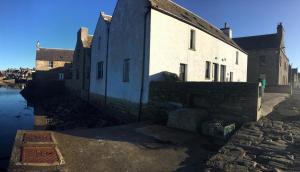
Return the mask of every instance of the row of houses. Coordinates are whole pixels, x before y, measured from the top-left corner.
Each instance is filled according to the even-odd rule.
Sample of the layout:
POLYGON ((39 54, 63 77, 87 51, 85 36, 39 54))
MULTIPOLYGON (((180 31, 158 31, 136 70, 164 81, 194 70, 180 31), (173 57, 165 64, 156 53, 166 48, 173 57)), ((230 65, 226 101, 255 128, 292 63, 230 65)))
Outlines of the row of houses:
POLYGON ((20 68, 18 69, 9 69, 2 71, 0 71, 0 80, 3 80, 8 82, 23 83, 29 81, 27 80, 32 80, 32 75, 35 71, 34 69, 24 68, 20 68))
POLYGON ((36 53, 36 80, 64 80, 67 87, 82 97, 98 104, 121 104, 140 110, 140 106, 149 102, 149 86, 152 81, 166 80, 166 76, 174 75, 180 82, 257 82, 261 80, 266 80, 267 85, 289 85, 291 81, 291 71, 290 63, 285 51, 284 36, 285 32, 282 23, 278 24, 276 32, 272 34, 237 38, 233 38, 231 28, 226 24, 220 29, 192 12, 170 0, 141 0, 137 1, 127 0, 119 0, 116 6, 112 16, 106 14, 102 12, 99 17, 94 34, 90 35, 89 30, 83 27, 78 30, 75 50, 41 48, 38 42, 36 53))

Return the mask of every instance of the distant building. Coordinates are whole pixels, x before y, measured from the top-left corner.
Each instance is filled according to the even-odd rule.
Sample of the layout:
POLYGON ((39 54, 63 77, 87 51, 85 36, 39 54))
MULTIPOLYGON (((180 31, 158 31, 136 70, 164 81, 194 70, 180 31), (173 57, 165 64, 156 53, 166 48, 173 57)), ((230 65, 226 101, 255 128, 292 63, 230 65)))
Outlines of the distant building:
POLYGON ((3 80, 4 78, 4 74, 2 74, 1 70, 0 73, 0 80, 3 80))
POLYGON ((285 51, 284 36, 284 29, 281 23, 277 26, 277 33, 265 35, 253 36, 248 37, 234 38, 234 40, 237 44, 248 52, 248 82, 256 82, 260 79, 266 79, 267 85, 289 85, 289 80, 288 76, 289 72, 289 60, 287 56, 285 51))
POLYGON ((298 68, 292 68, 291 77, 291 84, 294 88, 297 84, 298 85, 299 80, 298 77, 298 68))
POLYGON ((73 56, 74 50, 60 49, 44 48, 40 48, 38 42, 36 52, 36 71, 34 77, 35 80, 52 81, 59 80, 63 80, 67 78, 71 78, 71 64, 73 60, 73 56))
POLYGON ((90 68, 91 62, 91 44, 93 36, 88 34, 88 28, 81 27, 77 34, 77 41, 76 46, 73 57, 72 70, 72 79, 69 81, 67 81, 67 87, 78 92, 82 97, 86 98, 89 92, 90 84, 90 74, 91 66, 90 68))
POLYGON ((96 28, 94 34, 94 38, 92 44, 91 70, 90 89, 90 96, 98 102, 104 102, 105 95, 106 89, 106 69, 106 65, 107 65, 106 61, 108 57, 108 48, 109 26, 112 19, 112 17, 102 12, 98 20, 96 28))
POLYGON ((133 106, 136 111, 136 105, 140 105, 149 101, 149 89, 151 81, 163 80, 166 73, 170 73, 178 77, 179 80, 183 82, 189 81, 202 82, 247 82, 247 53, 231 39, 231 32, 230 28, 226 27, 221 30, 217 28, 200 17, 180 6, 172 1, 166 0, 141 0, 137 1, 129 0, 119 0, 112 17, 102 14, 97 25, 94 36, 92 55, 91 93, 100 100, 104 98, 108 103, 133 106))

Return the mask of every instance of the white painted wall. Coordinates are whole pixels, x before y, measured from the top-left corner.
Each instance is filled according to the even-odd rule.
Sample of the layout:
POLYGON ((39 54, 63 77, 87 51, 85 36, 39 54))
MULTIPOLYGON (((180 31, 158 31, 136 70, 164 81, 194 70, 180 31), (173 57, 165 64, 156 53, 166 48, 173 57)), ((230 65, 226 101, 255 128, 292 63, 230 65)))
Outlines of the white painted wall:
MULTIPOLYGON (((233 81, 247 82, 247 54, 246 54, 216 38, 194 27, 162 13, 152 9, 151 12, 151 30, 150 53, 150 67, 149 74, 151 79, 155 79, 154 76, 163 71, 171 72, 179 75, 179 69, 180 63, 187 64, 187 81, 212 81, 214 78, 206 79, 205 76, 206 61, 210 61, 212 63, 217 63, 220 65, 226 65, 227 78, 229 79, 230 72, 233 72, 233 81), (189 50, 190 32, 191 28, 196 31, 196 51, 189 50), (239 51, 239 64, 236 66, 236 51, 239 51), (222 59, 226 59, 226 61, 222 61, 222 59)), ((212 66, 210 70, 213 70, 212 66)))
POLYGON ((90 87, 90 92, 94 94, 105 95, 105 72, 106 66, 105 68, 106 61, 107 51, 108 31, 107 33, 108 25, 104 20, 102 16, 100 14, 97 24, 94 35, 92 45, 91 62, 91 66, 90 87), (104 63, 104 69, 103 78, 98 80, 97 75, 98 70, 97 63, 101 61, 105 62, 104 63), (99 37, 101 37, 101 42, 98 42, 100 41, 99 37), (100 43, 100 48, 98 48, 99 44, 100 43))
MULTIPOLYGON (((110 31, 108 70, 108 90, 107 95, 108 97, 120 99, 129 101, 133 103, 139 103, 140 98, 142 67, 143 52, 144 34, 144 24, 145 14, 147 10, 146 8, 148 1, 146 0, 140 0, 136 1, 132 0, 119 0, 115 9, 112 20, 111 24, 110 31), (130 65, 129 82, 123 82, 123 63, 124 59, 130 59, 130 65)), ((145 62, 146 66, 145 73, 145 80, 147 80, 148 72, 147 73, 149 64, 145 62)), ((144 95, 148 95, 146 92, 144 95)), ((144 97, 144 103, 146 100, 144 97)), ((149 58, 147 56, 146 60, 149 58)), ((148 30, 148 34, 150 33, 148 30)))
MULTIPOLYGON (((209 80, 205 79, 205 63, 210 60, 211 64, 216 63, 226 65, 227 78, 229 79, 229 73, 234 72, 233 77, 234 81, 247 82, 247 55, 237 49, 202 31, 167 15, 161 13, 155 10, 151 10, 150 16, 146 20, 147 25, 145 70, 144 81, 145 85, 143 97, 143 103, 148 103, 149 84, 151 80, 155 80, 156 75, 164 71, 179 74, 179 67, 181 62, 187 64, 187 81, 212 81, 213 77, 209 80), (189 50, 190 29, 196 30, 196 51, 189 50), (235 65, 236 55, 236 51, 239 51, 239 64, 235 65), (226 62, 221 60, 226 58, 226 62)), ((119 0, 114 13, 110 28, 109 54, 108 65, 108 82, 107 95, 108 97, 126 100, 133 103, 139 103, 140 96, 142 67, 144 35, 144 25, 147 0, 131 1, 133 0, 119 0), (123 82, 123 63, 124 59, 130 59, 130 82, 123 82)), ((105 63, 105 48, 101 48, 102 53, 98 51, 97 47, 99 34, 106 33, 101 20, 99 20, 94 36, 92 52, 91 92, 97 94, 104 95, 105 81, 105 77, 101 80, 96 80, 97 68, 97 62, 103 60, 105 63)), ((102 42, 102 46, 107 45, 102 42)), ((102 41, 107 41, 103 38, 102 41)))

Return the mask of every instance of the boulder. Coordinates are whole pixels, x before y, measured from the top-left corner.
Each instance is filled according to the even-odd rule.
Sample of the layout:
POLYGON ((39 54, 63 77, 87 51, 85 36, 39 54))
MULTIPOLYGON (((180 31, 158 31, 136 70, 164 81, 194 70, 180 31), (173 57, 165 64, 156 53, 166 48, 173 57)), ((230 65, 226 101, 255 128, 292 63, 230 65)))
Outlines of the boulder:
POLYGON ((201 131, 201 123, 206 117, 207 119, 208 114, 207 112, 201 109, 177 109, 179 110, 172 111, 168 113, 168 120, 167 125, 168 127, 180 129, 189 131, 194 132, 198 132, 200 128, 201 131))

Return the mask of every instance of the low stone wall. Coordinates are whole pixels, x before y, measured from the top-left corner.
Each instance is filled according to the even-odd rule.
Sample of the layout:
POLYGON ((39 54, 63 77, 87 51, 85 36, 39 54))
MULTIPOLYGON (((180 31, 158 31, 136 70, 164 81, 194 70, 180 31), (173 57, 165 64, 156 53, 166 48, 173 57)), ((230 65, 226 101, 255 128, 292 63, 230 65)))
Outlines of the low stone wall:
POLYGON ((266 87, 265 90, 266 93, 286 93, 292 95, 293 92, 292 87, 291 85, 270 85, 266 87))
POLYGON ((79 83, 71 79, 68 80, 65 80, 64 83, 65 83, 65 87, 69 90, 74 94, 82 99, 86 101, 89 101, 90 97, 90 92, 89 94, 88 90, 83 90, 78 88, 80 88, 77 84, 79 83))
POLYGON ((214 118, 233 121, 241 123, 251 121, 255 121, 259 120, 261 109, 261 98, 259 93, 261 88, 258 83, 223 83, 201 82, 152 82, 150 85, 150 102, 174 102, 183 104, 184 107, 199 108, 206 110, 210 114, 212 118, 214 118))
POLYGON ((28 82, 25 88, 25 89, 22 90, 21 93, 25 98, 27 100, 30 102, 36 100, 34 99, 38 100, 42 97, 43 98, 53 97, 53 96, 61 94, 65 92, 65 88, 64 83, 63 81, 30 81, 32 82, 28 82))
POLYGON ((89 103, 96 107, 101 107, 105 106, 105 96, 97 94, 91 93, 90 94, 90 98, 89 103))

